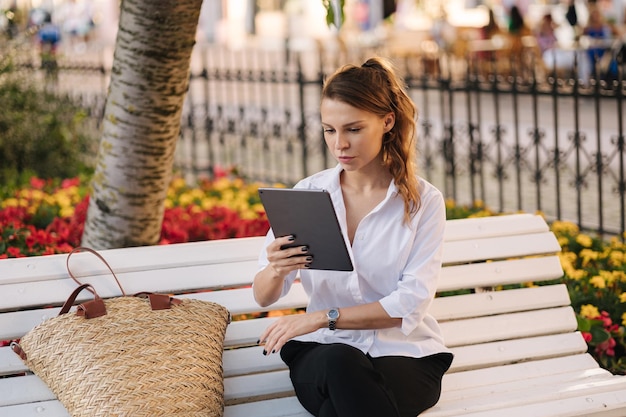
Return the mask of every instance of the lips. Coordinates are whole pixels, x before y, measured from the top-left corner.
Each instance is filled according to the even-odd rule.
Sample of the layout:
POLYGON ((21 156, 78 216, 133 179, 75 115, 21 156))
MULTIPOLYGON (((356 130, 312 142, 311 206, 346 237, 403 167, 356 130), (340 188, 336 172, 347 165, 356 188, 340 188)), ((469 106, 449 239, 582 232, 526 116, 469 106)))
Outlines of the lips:
POLYGON ((354 159, 354 157, 344 156, 339 156, 337 157, 338 161, 339 161, 343 163, 349 162, 354 159))

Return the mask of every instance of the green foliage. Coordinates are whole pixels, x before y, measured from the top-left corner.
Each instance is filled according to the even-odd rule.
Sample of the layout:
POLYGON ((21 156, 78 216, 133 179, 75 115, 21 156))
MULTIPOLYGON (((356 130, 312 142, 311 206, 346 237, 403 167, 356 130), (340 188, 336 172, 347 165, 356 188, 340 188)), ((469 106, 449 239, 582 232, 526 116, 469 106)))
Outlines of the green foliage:
POLYGON ((337 24, 337 13, 339 14, 338 25, 340 28, 345 20, 344 8, 345 4, 345 0, 336 0, 338 1, 330 0, 322 0, 323 5, 325 8, 327 13, 326 16, 326 22, 329 27, 337 24))
POLYGON ((97 140, 89 136, 85 127, 86 113, 76 105, 67 97, 61 97, 38 87, 33 81, 29 80, 12 70, 10 63, 5 62, 0 68, 0 160, 0 183, 5 186, 22 184, 33 176, 44 178, 60 177, 65 178, 73 177, 89 170, 88 161, 95 153, 97 140))

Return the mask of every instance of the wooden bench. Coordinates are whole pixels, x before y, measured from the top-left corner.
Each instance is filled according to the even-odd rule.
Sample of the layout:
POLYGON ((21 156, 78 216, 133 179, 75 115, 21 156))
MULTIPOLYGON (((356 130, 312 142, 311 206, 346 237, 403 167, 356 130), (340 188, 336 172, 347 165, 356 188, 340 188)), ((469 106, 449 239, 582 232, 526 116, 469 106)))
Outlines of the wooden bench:
MULTIPOLYGON (((541 216, 517 214, 476 219, 451 220, 447 222, 444 263, 438 291, 449 294, 435 299, 433 310, 455 355, 451 369, 445 377, 441 402, 423 415, 430 417, 455 416, 626 416, 626 378, 612 375, 600 367, 587 352, 587 346, 579 332, 566 287, 558 282, 562 272, 558 256, 560 246, 541 216), (555 284, 507 289, 516 284, 557 279, 555 284), (456 290, 469 290, 463 295, 448 295, 456 290)), ((250 288, 263 238, 242 238, 186 244, 106 250, 101 252, 113 267, 128 293, 143 291, 166 292, 220 302, 235 315, 263 312, 253 300, 250 288)), ((261 317, 231 323, 227 331, 224 355, 226 417, 309 416, 294 397, 287 370, 278 355, 263 356, 256 342, 261 331, 273 318, 261 317)), ((66 273, 66 254, 41 257, 0 260, 0 340, 17 339, 42 320, 56 315, 58 308, 45 308, 41 306, 59 306, 76 286, 66 273)), ((67 416, 66 412, 45 385, 27 369, 9 347, 1 347, 0 353, 0 391, 0 416, 67 416)), ((102 296, 117 296, 118 290, 106 269, 92 254, 80 253, 71 258, 73 271, 79 276, 94 275, 91 279, 102 296)), ((272 310, 296 309, 306 305, 306 295, 297 284, 272 310)))

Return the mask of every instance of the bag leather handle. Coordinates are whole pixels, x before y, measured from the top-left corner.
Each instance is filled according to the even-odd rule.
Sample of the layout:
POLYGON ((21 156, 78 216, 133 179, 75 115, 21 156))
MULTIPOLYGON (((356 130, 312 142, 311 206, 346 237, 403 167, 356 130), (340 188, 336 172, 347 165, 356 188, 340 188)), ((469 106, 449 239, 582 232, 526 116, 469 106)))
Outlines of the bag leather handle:
MULTIPOLYGON (((89 284, 83 284, 75 277, 70 268, 69 261, 72 254, 82 251, 90 252, 99 258, 107 267, 113 276, 122 293, 123 297, 127 295, 124 290, 120 282, 112 268, 100 253, 88 247, 80 246, 73 249, 68 255, 66 261, 66 265, 68 272, 74 281, 78 283, 79 287, 72 293, 63 306, 59 314, 60 315, 67 313, 80 293, 85 289, 91 292, 95 296, 94 300, 85 302, 81 304, 77 307, 77 315, 82 316, 88 319, 99 317, 106 315, 106 308, 103 300, 97 293, 94 287, 89 284)), ((171 308, 171 306, 180 304, 181 300, 171 297, 166 294, 159 294, 148 292, 141 292, 133 295, 137 297, 148 297, 152 310, 163 310, 171 308)))
MULTIPOLYGON (((127 296, 115 273, 109 264, 104 258, 103 256, 96 251, 90 248, 82 246, 80 246, 73 249, 68 255, 66 259, 66 267, 71 278, 80 285, 82 284, 74 275, 71 270, 69 265, 70 257, 75 253, 83 251, 89 252, 93 254, 99 258, 107 267, 113 276, 117 284, 121 291, 123 296, 127 296)), ((89 286, 88 290, 94 294, 94 296, 99 298, 92 286, 89 286)))
POLYGON ((87 319, 99 317, 106 315, 106 308, 103 300, 98 295, 90 284, 82 284, 72 292, 72 293, 64 303, 59 313, 59 316, 68 313, 79 294, 86 289, 90 290, 95 296, 94 300, 88 301, 79 305, 77 308, 77 315, 83 316, 87 319))

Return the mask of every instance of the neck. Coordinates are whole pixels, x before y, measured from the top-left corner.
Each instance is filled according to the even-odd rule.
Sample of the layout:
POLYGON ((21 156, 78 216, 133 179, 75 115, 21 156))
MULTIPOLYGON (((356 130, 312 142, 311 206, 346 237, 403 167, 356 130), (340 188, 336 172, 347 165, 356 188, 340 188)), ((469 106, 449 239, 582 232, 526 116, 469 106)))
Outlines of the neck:
POLYGON ((353 190, 368 191, 388 188, 392 178, 391 174, 388 169, 381 165, 374 169, 369 169, 366 171, 362 170, 349 172, 344 170, 341 174, 341 180, 342 188, 345 188, 353 190))

